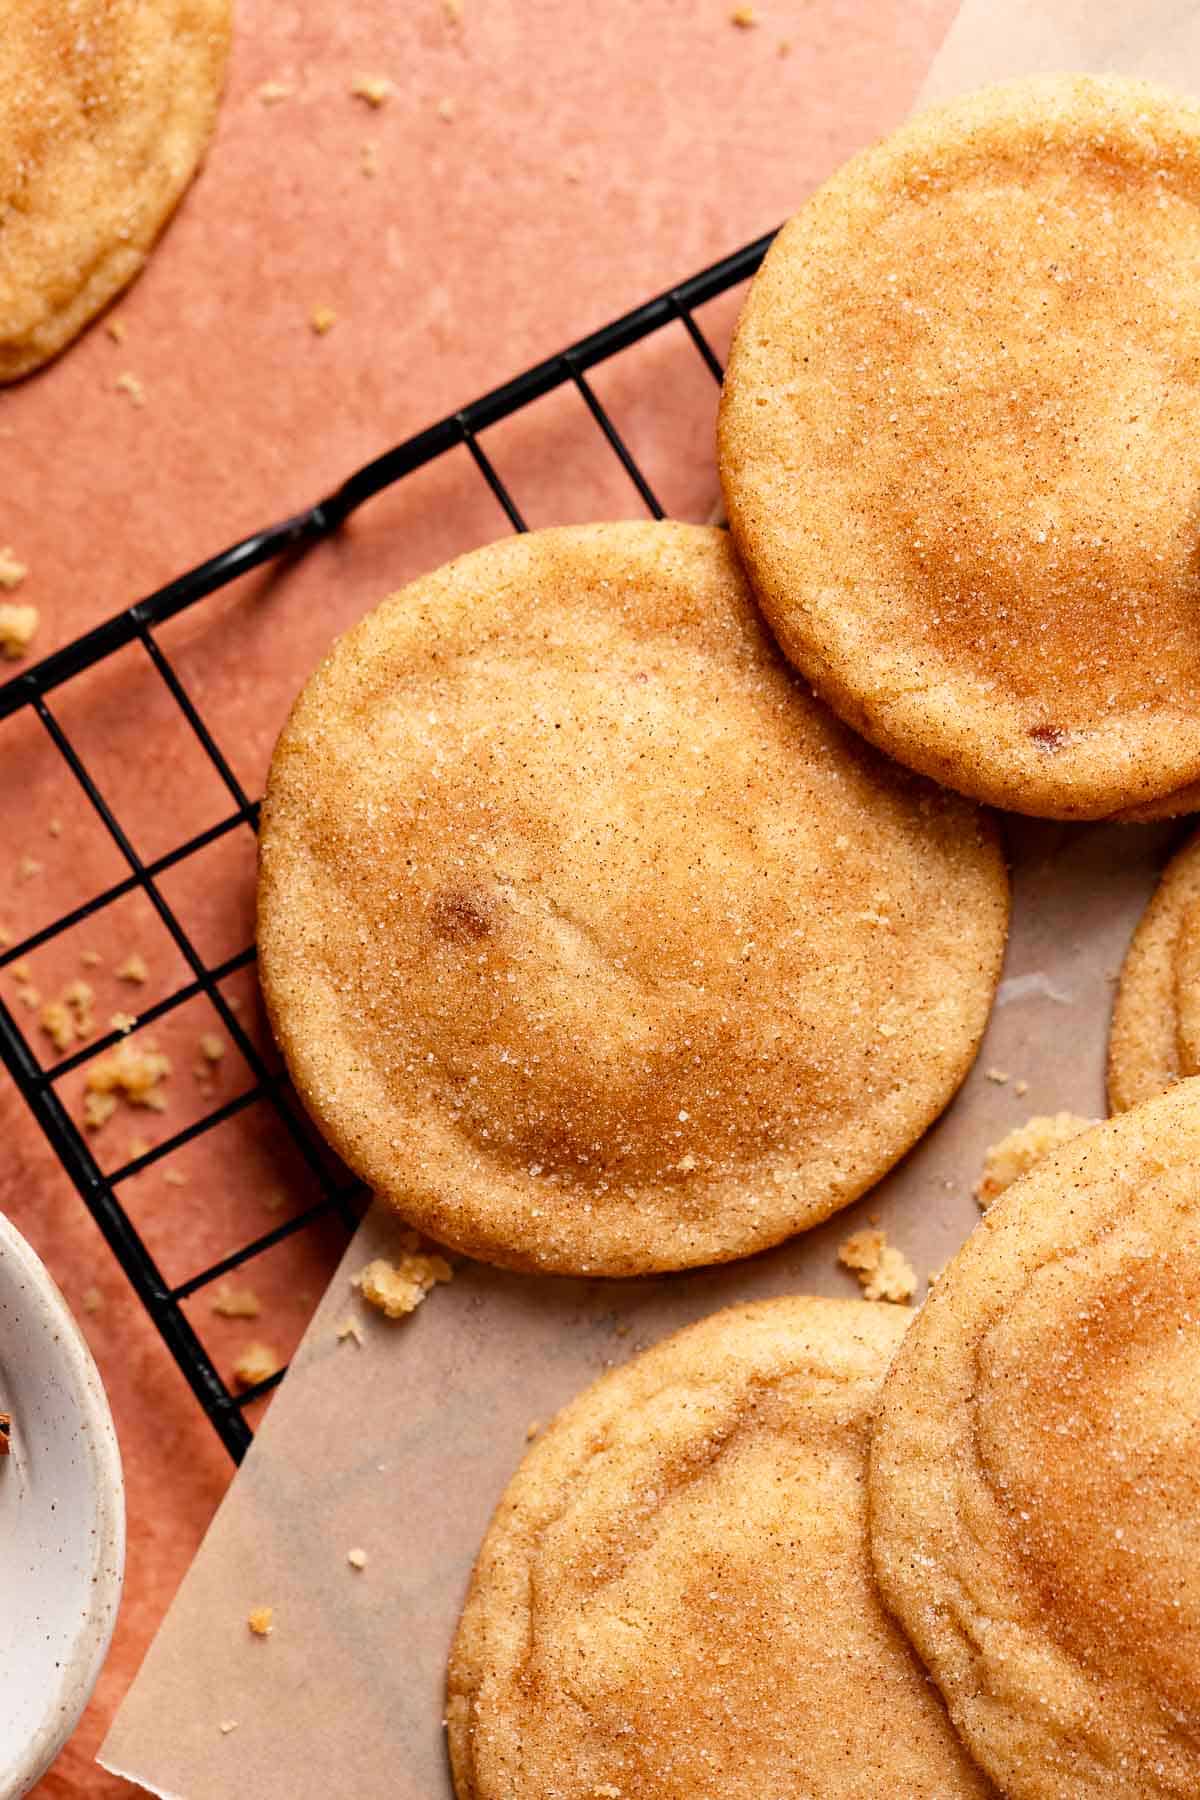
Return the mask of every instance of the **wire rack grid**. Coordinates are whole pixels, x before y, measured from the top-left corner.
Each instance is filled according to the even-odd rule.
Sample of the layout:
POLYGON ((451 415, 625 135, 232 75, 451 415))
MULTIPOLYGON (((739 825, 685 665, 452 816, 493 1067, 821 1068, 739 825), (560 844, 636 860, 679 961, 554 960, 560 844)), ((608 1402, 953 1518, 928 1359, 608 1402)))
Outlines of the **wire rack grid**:
POLYGON ((722 366, 694 316, 697 309, 751 277, 771 241, 768 234, 403 442, 356 471, 333 493, 306 510, 232 545, 0 686, 0 721, 26 711, 37 717, 129 871, 120 880, 0 953, 0 972, 127 895, 141 891, 180 953, 192 978, 138 1015, 131 1030, 147 1025, 204 995, 251 1071, 251 1086, 140 1155, 105 1173, 61 1096, 63 1078, 121 1041, 121 1032, 109 1031, 45 1068, 10 1008, 0 998, 0 1057, 230 1455, 240 1461, 253 1437, 244 1409, 281 1380, 282 1371, 240 1393, 231 1391, 181 1307, 189 1296, 322 1219, 335 1218, 350 1232, 360 1216, 361 1191, 347 1171, 333 1172, 315 1144, 286 1078, 270 1070, 220 984, 256 959, 253 944, 216 965, 206 962, 162 889, 161 877, 239 827, 257 826, 258 802, 247 794, 156 637, 156 628, 253 569, 332 534, 365 500, 464 445, 515 532, 527 529, 521 510, 479 441, 480 434, 560 387, 573 386, 649 514, 664 517, 653 488, 589 381, 587 372, 668 326, 681 324, 714 381, 722 381, 722 366), (131 645, 141 645, 228 794, 231 810, 219 822, 152 860, 143 860, 50 702, 56 690, 131 645), (316 1182, 318 1199, 273 1229, 260 1234, 180 1284, 168 1283, 121 1200, 121 1187, 142 1171, 255 1103, 267 1103, 316 1182))

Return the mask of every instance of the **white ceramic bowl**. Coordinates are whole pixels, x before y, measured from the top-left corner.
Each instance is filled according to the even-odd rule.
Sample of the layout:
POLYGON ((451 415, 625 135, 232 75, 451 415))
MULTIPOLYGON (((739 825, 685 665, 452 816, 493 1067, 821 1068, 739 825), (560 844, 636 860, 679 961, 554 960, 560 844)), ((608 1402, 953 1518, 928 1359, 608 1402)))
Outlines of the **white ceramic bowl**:
POLYGON ((125 1521, 121 1463, 109 1408, 96 1366, 62 1296, 43 1264, 9 1221, 0 1214, 0 1408, 12 1415, 12 1453, 0 1461, 0 1800, 27 1794, 69 1737, 95 1685, 114 1628, 123 1577, 125 1521))

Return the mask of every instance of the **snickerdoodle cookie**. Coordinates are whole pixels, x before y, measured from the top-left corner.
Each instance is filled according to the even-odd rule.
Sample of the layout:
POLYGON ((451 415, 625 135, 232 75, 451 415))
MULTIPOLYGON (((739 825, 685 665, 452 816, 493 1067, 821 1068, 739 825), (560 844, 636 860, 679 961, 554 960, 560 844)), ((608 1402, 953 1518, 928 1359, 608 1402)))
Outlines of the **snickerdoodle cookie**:
POLYGON ((864 1514, 867 1441, 881 1378, 908 1322, 907 1311, 842 1300, 781 1299, 730 1309, 689 1328, 603 1378, 565 1410, 527 1456, 501 1502, 480 1553, 450 1663, 446 1717, 458 1800, 588 1800, 607 1795, 633 1800, 763 1800, 769 1798, 950 1800, 992 1792, 957 1741, 936 1693, 875 1594, 864 1514))
POLYGON ((720 454, 730 525, 781 646, 841 716, 901 761, 967 794, 1016 811, 1066 819, 1186 811, 1200 775, 1200 585, 1194 498, 1200 479, 1200 368, 1193 324, 1200 301, 1200 103, 1134 80, 1061 76, 1009 82, 925 113, 839 171, 782 230, 753 284, 735 337, 721 412, 720 454))
POLYGON ((964 802, 886 763, 816 703, 778 655, 757 615, 725 533, 711 528, 645 523, 548 530, 476 552, 412 584, 343 636, 301 695, 275 751, 261 825, 259 961, 272 1022, 301 1097, 332 1144, 364 1180, 424 1232, 480 1257, 519 1268, 624 1275, 744 1256, 825 1217, 879 1179, 944 1107, 968 1068, 988 1013, 1006 936, 1007 877, 991 826, 964 802))
POLYGON ((1110 1106, 1119 1112, 1157 1094, 1179 1078, 1200 1074, 1200 838, 1192 838, 1172 859, 1133 936, 1123 964, 1115 1002, 1109 1040, 1108 1079, 1110 1106))
POLYGON ((870 1491, 872 1549, 880 1589, 932 1673, 969 1750, 1011 1800, 1193 1800, 1200 1787, 1200 1082, 1193 1079, 1058 1148, 1000 1197, 940 1278, 905 1340, 885 1386, 872 1448, 870 1491))
POLYGON ((8 0, 0 30, 0 382, 20 378, 56 354, 139 273, 155 240, 190 182, 212 132, 230 40, 232 0, 8 0))

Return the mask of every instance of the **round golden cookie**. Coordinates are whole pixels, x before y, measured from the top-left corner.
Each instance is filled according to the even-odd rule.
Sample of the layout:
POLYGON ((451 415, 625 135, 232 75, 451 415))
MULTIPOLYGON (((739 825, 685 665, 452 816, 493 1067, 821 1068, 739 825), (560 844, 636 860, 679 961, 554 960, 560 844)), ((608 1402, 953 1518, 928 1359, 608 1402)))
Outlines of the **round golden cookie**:
POLYGON ((1123 963, 1111 1023, 1108 1053, 1108 1092, 1112 1111, 1122 1111, 1156 1095, 1181 1078, 1200 1074, 1200 836, 1191 838, 1168 865, 1132 939, 1123 963))
POLYGON ((1007 921, 1007 878, 991 828, 961 801, 888 766, 803 691, 763 630, 724 532, 650 522, 545 531, 479 551, 412 584, 343 637, 299 698, 274 755, 262 820, 259 963, 273 1025, 299 1092, 324 1134, 355 1171, 423 1231, 469 1253, 513 1267, 623 1275, 744 1256, 825 1217, 876 1181, 945 1106, 972 1060, 998 976, 1007 921))
POLYGON ((940 1278, 917 1318, 886 1383, 872 1448, 869 1490, 873 1559, 882 1594, 934 1676, 967 1747, 1011 1800, 1194 1800, 1200 1786, 1200 1084, 1192 1080, 1055 1150, 999 1199, 940 1278))
POLYGON ((992 1792, 956 1740, 936 1693, 877 1599, 866 1542, 865 1476, 869 1425, 884 1372, 909 1320, 908 1310, 844 1300, 778 1299, 718 1312, 602 1378, 563 1412, 523 1462, 499 1506, 480 1552, 450 1661, 446 1716, 458 1800, 595 1800, 773 1800, 777 1797, 943 1800, 992 1792))
POLYGON ((1118 77, 1041 77, 1004 84, 924 114, 838 172, 780 232, 749 292, 729 360, 718 438, 730 527, 782 648, 845 719, 900 760, 974 797, 1025 813, 1069 819, 1184 810, 1200 772, 1200 584, 1193 497, 1200 480, 1200 367, 1193 324, 1200 302, 1200 104, 1118 77))
POLYGON ((0 31, 0 90, 4 96, 0 128, 0 382, 23 376, 56 354, 139 273, 155 240, 190 182, 212 132, 230 40, 232 0, 9 0, 0 31))

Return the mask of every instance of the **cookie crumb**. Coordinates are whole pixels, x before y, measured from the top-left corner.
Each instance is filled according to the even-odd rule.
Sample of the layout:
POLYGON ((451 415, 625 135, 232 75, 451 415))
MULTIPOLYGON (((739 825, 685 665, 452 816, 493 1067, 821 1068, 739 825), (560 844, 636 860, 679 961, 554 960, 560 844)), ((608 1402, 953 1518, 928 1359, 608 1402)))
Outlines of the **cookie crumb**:
POLYGON ((200 1038, 198 1047, 201 1055, 208 1064, 215 1064, 222 1060, 225 1054, 225 1045, 222 1039, 214 1033, 206 1033, 200 1038))
POLYGON ((35 1012, 41 1004, 41 996, 39 990, 32 985, 18 986, 18 998, 26 1008, 35 1012))
POLYGON ((13 592, 28 576, 28 567, 19 560, 11 546, 0 547, 0 589, 13 592))
POLYGON ((128 1159, 133 1161, 149 1154, 153 1147, 151 1143, 143 1138, 138 1137, 131 1140, 128 1147, 128 1159))
POLYGON ((363 175, 370 178, 375 177, 379 172, 379 166, 378 144, 373 140, 369 140, 360 147, 360 170, 363 175))
POLYGON ((457 111, 456 101, 452 98, 447 96, 441 98, 437 103, 436 111, 439 118, 444 122, 453 122, 457 111))
POLYGON ((180 1169, 169 1168, 163 1172, 164 1184, 179 1188, 188 1185, 188 1175, 180 1169))
POLYGON ((865 1229, 849 1237, 838 1249, 838 1261, 857 1276, 865 1299, 871 1301, 884 1300, 895 1303, 905 1303, 913 1297, 917 1286, 916 1274, 906 1257, 896 1248, 887 1244, 885 1232, 878 1229, 865 1229))
POLYGON ((256 97, 263 106, 272 106, 280 103, 292 97, 295 90, 288 84, 273 80, 269 80, 259 86, 256 92, 256 97))
POLYGON ((121 344, 126 340, 127 329, 124 321, 120 318, 113 318, 105 322, 105 329, 108 336, 115 344, 121 344))
POLYGON ((110 1015, 109 1023, 110 1029, 125 1035, 132 1031, 137 1023, 136 1015, 123 1011, 117 1011, 110 1015))
POLYGON ((141 380, 131 372, 126 371, 117 376, 114 386, 116 390, 127 395, 132 405, 138 408, 144 407, 146 403, 146 396, 144 386, 141 380))
POLYGON ((1006 1189, 1036 1165, 1048 1153, 1091 1127, 1096 1121, 1066 1111, 1051 1115, 1033 1116, 1022 1126, 1013 1129, 986 1151, 981 1177, 973 1190, 980 1209, 986 1211, 1006 1189))
POLYGON ((535 1418, 528 1423, 525 1433, 525 1438, 527 1442, 533 1441, 539 1434, 543 1427, 543 1420, 535 1418))
POLYGON ((336 1335, 338 1342, 351 1340, 359 1347, 363 1346, 365 1340, 358 1320, 352 1316, 347 1316, 336 1326, 336 1335))
POLYGON ((331 307, 324 305, 318 305, 312 309, 309 321, 311 329, 315 335, 324 336, 332 329, 337 319, 337 314, 331 307))
POLYGON ((101 1290, 93 1285, 85 1289, 81 1297, 81 1304, 84 1311, 92 1315, 99 1313, 103 1308, 104 1301, 101 1290))
POLYGON ((443 1257, 406 1250, 395 1264, 383 1258, 374 1259, 354 1279, 353 1285, 357 1286, 366 1301, 393 1320, 414 1312, 437 1282, 447 1283, 452 1279, 453 1271, 443 1257))
POLYGON ((237 1729, 238 1721, 230 1719, 220 1722, 219 1729, 222 1735, 227 1735, 237 1729))
POLYGON ((148 968, 141 954, 133 951, 116 971, 117 979, 133 984, 144 984, 148 979, 148 968))
POLYGON ((79 960, 82 967, 93 968, 101 966, 103 959, 102 954, 93 949, 85 949, 80 953, 79 960))
POLYGON ((14 661, 26 657, 40 624, 40 615, 36 607, 0 601, 0 654, 7 660, 14 661))
POLYGON ((44 865, 38 860, 30 855, 26 854, 21 857, 17 866, 18 877, 22 882, 31 880, 44 873, 44 865))
POLYGON ((463 21, 464 7, 463 0, 442 0, 442 9, 447 25, 453 28, 460 27, 463 21))
POLYGON ((265 1637, 271 1635, 274 1629, 274 1621, 273 1608, 269 1606, 260 1606, 252 1609, 248 1614, 247 1623, 250 1631, 256 1636, 265 1637))
POLYGON ((790 39, 783 39, 778 43, 777 50, 777 55, 782 59, 787 58, 792 52, 793 45, 790 39))
POLYGON ((1011 1077, 1007 1071, 994 1067, 990 1067, 985 1072, 986 1080, 998 1085, 1006 1085, 1011 1077))
POLYGON ((166 1110, 166 1096, 159 1091, 159 1085, 171 1072, 170 1060, 153 1045, 138 1046, 131 1039, 124 1039, 116 1048, 92 1064, 86 1077, 85 1122, 91 1129, 98 1129, 115 1111, 118 1099, 123 1097, 128 1104, 158 1111, 166 1110))
POLYGON ((373 108, 379 108, 387 101, 393 91, 393 83, 384 76, 359 74, 355 76, 350 88, 350 96, 362 99, 373 108))
POLYGON ((276 1212, 282 1209, 285 1203, 285 1196, 280 1190, 270 1189, 263 1196, 263 1204, 265 1209, 270 1212, 276 1212))
POLYGON ((221 1284, 211 1303, 211 1310, 217 1316, 233 1319, 248 1319, 260 1316, 261 1306, 259 1299, 251 1288, 234 1289, 221 1284))
POLYGON ((52 817, 48 822, 47 829, 50 836, 57 839, 61 837, 63 829, 62 821, 56 817, 52 817))
POLYGON ((751 5, 743 4, 734 8, 729 15, 731 23, 738 29, 746 30, 756 27, 759 22, 755 8, 751 5))
POLYGON ((233 1367, 234 1383, 242 1390, 250 1389, 279 1372, 283 1364, 277 1352, 269 1345, 257 1341, 248 1345, 243 1349, 233 1367))
POLYGON ((1029 1082, 1023 1079, 1018 1079, 1014 1085, 1014 1094, 1018 1097, 1023 1097, 1029 1092, 1029 1082))
POLYGON ((366 1551, 360 1548, 352 1548, 347 1553, 347 1562, 354 1569, 360 1571, 365 1569, 368 1560, 366 1551))

